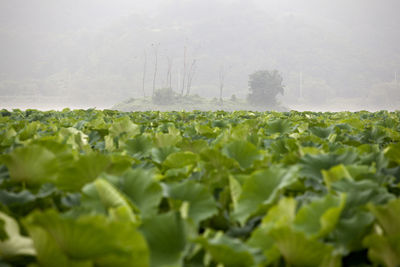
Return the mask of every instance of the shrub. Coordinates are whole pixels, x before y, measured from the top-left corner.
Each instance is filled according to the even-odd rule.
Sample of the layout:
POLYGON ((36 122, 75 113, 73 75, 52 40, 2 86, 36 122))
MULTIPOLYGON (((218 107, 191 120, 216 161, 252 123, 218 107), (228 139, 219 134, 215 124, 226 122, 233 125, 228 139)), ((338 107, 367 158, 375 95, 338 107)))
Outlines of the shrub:
POLYGON ((152 98, 153 103, 161 105, 170 105, 176 103, 177 99, 177 93, 172 90, 174 89, 170 88, 163 88, 156 90, 152 98))

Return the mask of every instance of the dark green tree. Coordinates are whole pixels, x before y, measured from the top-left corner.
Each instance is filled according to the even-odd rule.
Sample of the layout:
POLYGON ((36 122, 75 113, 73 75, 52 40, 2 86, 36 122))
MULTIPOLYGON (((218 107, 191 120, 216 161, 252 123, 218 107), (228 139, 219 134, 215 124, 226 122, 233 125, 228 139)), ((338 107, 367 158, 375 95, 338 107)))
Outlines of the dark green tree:
POLYGON ((271 71, 265 70, 259 70, 249 75, 249 87, 250 93, 248 96, 248 100, 250 104, 261 106, 274 106, 277 104, 276 97, 279 93, 283 94, 284 90, 282 82, 283 80, 281 74, 276 70, 271 71))

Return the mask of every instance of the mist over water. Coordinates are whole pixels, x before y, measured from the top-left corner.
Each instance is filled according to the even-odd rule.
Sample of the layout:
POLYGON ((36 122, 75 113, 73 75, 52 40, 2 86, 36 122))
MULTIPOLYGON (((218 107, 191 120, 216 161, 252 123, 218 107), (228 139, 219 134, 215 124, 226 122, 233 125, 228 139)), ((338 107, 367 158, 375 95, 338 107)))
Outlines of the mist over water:
MULTIPOLYGON (((205 1, 193 0, 144 1, 68 0, 0 0, 0 108, 35 108, 44 110, 70 108, 92 108, 157 109, 157 105, 150 100, 154 89, 170 88, 177 94, 197 96, 185 104, 192 107, 195 101, 203 101, 202 107, 208 108, 222 98, 226 107, 235 106, 233 99, 237 99, 238 103, 245 103, 249 90, 249 75, 259 70, 278 70, 283 79, 284 93, 277 96, 277 104, 284 109, 323 111, 399 109, 400 99, 400 15, 400 1, 392 0, 379 1, 375 0, 332 1, 322 0, 228 0, 205 1)), ((172 109, 186 108, 177 104, 172 109)), ((244 104, 239 108, 250 108, 244 104)))

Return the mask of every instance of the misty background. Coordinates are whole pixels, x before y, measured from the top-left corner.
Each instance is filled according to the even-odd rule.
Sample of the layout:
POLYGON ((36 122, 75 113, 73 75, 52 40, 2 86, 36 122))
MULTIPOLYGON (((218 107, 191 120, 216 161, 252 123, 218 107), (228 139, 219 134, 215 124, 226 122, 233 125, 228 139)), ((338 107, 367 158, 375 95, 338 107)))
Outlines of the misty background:
POLYGON ((142 82, 145 59, 146 63, 145 93, 148 98, 152 93, 156 46, 158 46, 156 88, 166 87, 168 67, 170 63, 172 89, 180 91, 185 46, 188 65, 196 61, 191 93, 210 98, 219 97, 219 72, 223 66, 225 73, 223 97, 229 98, 234 94, 240 98, 247 98, 249 74, 257 70, 276 69, 282 74, 285 92, 278 100, 282 105, 292 109, 322 110, 399 109, 400 97, 400 1, 396 0, 214 0, 157 0, 151 1, 107 0, 0 0, 0 108, 37 108, 88 107, 107 108, 130 98, 143 98, 142 82))

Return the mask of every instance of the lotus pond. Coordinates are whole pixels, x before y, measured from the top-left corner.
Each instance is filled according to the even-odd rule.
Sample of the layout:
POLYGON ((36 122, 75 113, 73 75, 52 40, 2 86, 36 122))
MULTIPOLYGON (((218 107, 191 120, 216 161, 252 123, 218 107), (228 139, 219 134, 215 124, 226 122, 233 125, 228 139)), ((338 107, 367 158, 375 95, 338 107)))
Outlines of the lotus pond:
POLYGON ((194 266, 234 267, 239 266, 360 266, 400 266, 400 112, 350 112, 328 113, 302 112, 200 112, 121 112, 110 110, 65 110, 59 112, 30 110, 0 110, 0 266, 88 267, 93 266, 194 266))

